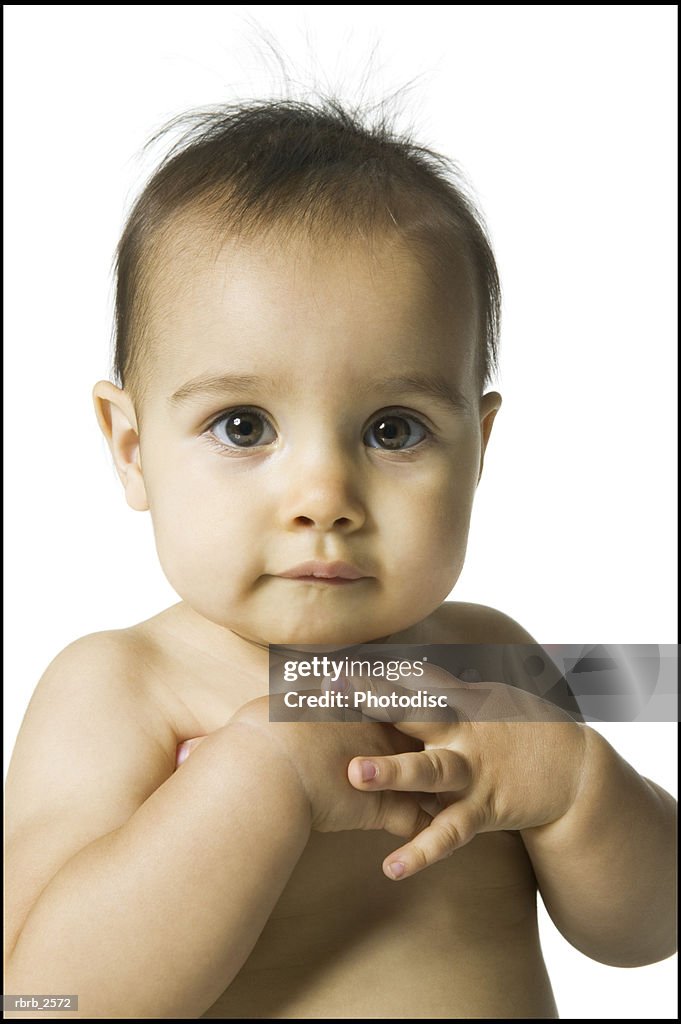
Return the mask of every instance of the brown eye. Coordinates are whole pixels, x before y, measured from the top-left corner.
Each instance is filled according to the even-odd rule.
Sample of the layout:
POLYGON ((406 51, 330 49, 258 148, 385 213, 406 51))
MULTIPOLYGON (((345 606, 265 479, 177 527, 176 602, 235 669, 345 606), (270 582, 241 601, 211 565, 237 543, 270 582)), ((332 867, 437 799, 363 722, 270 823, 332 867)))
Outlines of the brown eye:
POLYGON ((427 435, 427 431, 425 427, 413 418, 394 414, 382 416, 376 419, 364 436, 365 443, 370 447, 386 450, 399 450, 413 447, 421 442, 427 435))
POLYGON ((222 417, 213 424, 211 430, 218 440, 227 446, 232 447, 246 448, 269 444, 276 436, 273 428, 263 414, 254 410, 240 409, 232 412, 222 417))

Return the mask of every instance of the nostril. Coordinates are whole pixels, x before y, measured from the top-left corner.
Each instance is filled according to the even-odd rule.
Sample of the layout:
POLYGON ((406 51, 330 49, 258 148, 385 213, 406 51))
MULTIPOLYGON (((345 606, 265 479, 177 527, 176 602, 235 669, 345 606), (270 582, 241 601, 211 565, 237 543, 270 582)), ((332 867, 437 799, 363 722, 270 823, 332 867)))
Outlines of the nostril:
MULTIPOLYGON (((317 525, 321 525, 321 520, 319 524, 315 519, 305 516, 300 515, 300 516, 295 517, 294 523, 303 527, 314 527, 317 525)), ((332 521, 332 526, 337 527, 344 528, 352 524, 352 520, 347 517, 340 517, 332 521)))
POLYGON ((314 526, 314 521, 308 517, 304 516, 297 516, 295 520, 296 523, 302 526, 314 526))

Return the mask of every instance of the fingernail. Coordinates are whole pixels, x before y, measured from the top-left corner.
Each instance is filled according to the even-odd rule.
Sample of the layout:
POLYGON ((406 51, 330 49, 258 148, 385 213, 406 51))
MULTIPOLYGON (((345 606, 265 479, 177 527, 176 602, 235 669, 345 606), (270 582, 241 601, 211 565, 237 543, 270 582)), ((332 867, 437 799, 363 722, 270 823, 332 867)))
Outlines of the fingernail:
POLYGON ((179 767, 187 758, 189 754, 189 741, 185 741, 179 745, 176 752, 176 767, 179 767))
POLYGON ((390 864, 388 868, 393 878, 398 879, 404 874, 405 870, 405 864, 399 861, 395 861, 390 864))
POLYGON ((374 779, 378 773, 377 766, 373 763, 369 761, 361 761, 361 775, 362 781, 369 781, 374 779))

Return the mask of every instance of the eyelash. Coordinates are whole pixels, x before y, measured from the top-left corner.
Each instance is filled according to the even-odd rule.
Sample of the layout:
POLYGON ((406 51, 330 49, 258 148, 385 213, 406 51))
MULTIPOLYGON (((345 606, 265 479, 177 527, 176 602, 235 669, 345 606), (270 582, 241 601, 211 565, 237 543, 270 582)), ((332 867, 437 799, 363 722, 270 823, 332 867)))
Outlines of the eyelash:
POLYGON ((237 406, 222 412, 214 418, 204 432, 204 436, 209 445, 220 454, 230 457, 240 457, 254 450, 264 450, 269 445, 257 445, 250 448, 246 446, 242 447, 228 445, 220 441, 213 432, 216 426, 224 420, 238 413, 257 415, 277 434, 270 420, 259 408, 247 406, 237 406))
MULTIPOLYGON (((203 433, 208 444, 220 454, 229 457, 242 457, 252 451, 261 451, 269 447, 270 442, 266 444, 240 447, 228 445, 220 441, 213 432, 216 426, 224 420, 238 413, 258 415, 276 433, 275 429, 267 415, 257 408, 248 406, 236 406, 222 412, 212 420, 203 433)), ((396 417, 415 423, 423 431, 424 437, 409 447, 392 449, 371 445, 365 445, 375 451, 407 457, 434 440, 434 432, 418 417, 411 412, 398 407, 381 410, 374 415, 362 435, 363 440, 370 429, 382 418, 396 417)))

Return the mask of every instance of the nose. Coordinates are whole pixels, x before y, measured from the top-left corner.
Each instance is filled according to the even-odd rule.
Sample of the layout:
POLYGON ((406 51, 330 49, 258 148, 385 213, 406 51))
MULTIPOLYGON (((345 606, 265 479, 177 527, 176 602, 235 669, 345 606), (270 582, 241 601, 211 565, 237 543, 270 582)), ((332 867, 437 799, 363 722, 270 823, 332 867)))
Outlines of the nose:
POLYGON ((339 453, 332 453, 327 449, 316 457, 308 458, 287 467, 287 477, 285 494, 281 507, 285 528, 295 530, 308 529, 322 532, 335 531, 346 533, 354 532, 364 525, 367 515, 365 504, 361 494, 361 470, 351 459, 346 459, 339 453))

